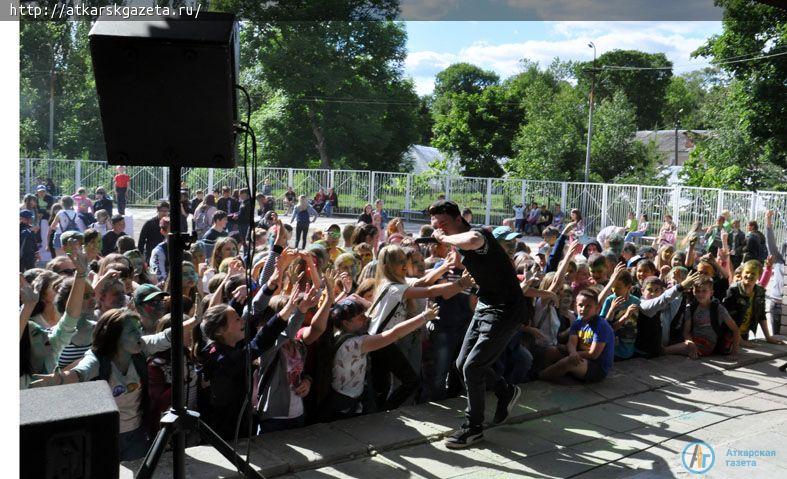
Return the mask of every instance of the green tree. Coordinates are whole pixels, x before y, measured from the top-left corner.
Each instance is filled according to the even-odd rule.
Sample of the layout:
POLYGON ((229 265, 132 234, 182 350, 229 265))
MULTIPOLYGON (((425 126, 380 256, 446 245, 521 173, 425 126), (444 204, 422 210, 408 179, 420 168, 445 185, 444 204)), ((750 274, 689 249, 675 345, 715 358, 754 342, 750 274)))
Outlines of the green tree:
POLYGON ((434 95, 439 98, 451 94, 479 94, 484 91, 487 87, 499 84, 499 76, 492 71, 486 70, 468 63, 457 63, 451 65, 438 73, 435 77, 434 95))
POLYGON ((586 92, 590 90, 592 79, 595 72, 595 93, 597 102, 610 98, 620 89, 635 107, 637 129, 651 129, 663 123, 661 114, 667 90, 672 74, 672 64, 662 52, 653 54, 634 50, 614 50, 601 55, 596 59, 595 70, 593 62, 585 62, 577 65, 576 72, 580 88, 586 92))
POLYGON ((561 85, 556 92, 542 82, 537 82, 526 89, 525 103, 526 121, 517 134, 513 146, 515 155, 504 167, 513 176, 543 180, 572 181, 580 179, 584 167, 585 143, 586 102, 582 92, 568 84, 561 85))
POLYGON ((655 158, 644 144, 635 140, 636 124, 636 117, 634 109, 623 92, 619 91, 614 94, 612 98, 602 101, 594 116, 594 129, 591 144, 591 158, 590 169, 592 178, 597 181, 614 183, 619 182, 621 178, 639 178, 638 184, 649 184, 653 181, 645 174, 653 175, 656 163, 655 158))
POLYGON ((786 180, 784 169, 774 162, 776 155, 771 144, 764 142, 752 133, 759 118, 758 112, 752 107, 746 86, 742 81, 734 80, 729 88, 716 104, 716 113, 712 119, 714 126, 712 133, 707 139, 698 142, 679 174, 686 185, 738 190, 785 189, 786 180))
MULTIPOLYGON (((747 178, 743 183, 753 189, 767 180, 754 172, 770 170, 775 166, 783 171, 787 166, 787 85, 787 58, 783 54, 787 46, 787 11, 751 0, 716 0, 715 4, 724 8, 722 33, 713 36, 693 54, 709 58, 716 63, 737 82, 732 95, 732 103, 738 110, 724 113, 729 116, 722 126, 726 133, 713 136, 708 143, 715 164, 715 158, 732 158, 747 178), (737 116, 738 134, 753 148, 746 154, 740 153, 740 143, 728 141, 731 127, 737 116), (747 156, 750 163, 745 163, 747 156)), ((784 183, 783 173, 775 177, 780 183, 784 183)))
MULTIPOLYGON (((235 11, 248 21, 244 23, 246 47, 242 49, 241 64, 259 66, 259 83, 276 92, 276 105, 255 105, 255 109, 266 110, 255 115, 262 129, 259 133, 264 138, 269 151, 261 150, 261 156, 272 164, 287 166, 319 165, 324 168, 397 169, 402 166, 402 154, 418 139, 417 120, 419 101, 411 81, 403 79, 406 35, 402 24, 392 21, 398 9, 396 2, 384 1, 337 0, 325 2, 259 2, 244 0, 216 2, 217 9, 235 11), (363 21, 374 18, 380 21, 363 21)), ((265 99, 264 88, 260 87, 260 100, 265 99)))

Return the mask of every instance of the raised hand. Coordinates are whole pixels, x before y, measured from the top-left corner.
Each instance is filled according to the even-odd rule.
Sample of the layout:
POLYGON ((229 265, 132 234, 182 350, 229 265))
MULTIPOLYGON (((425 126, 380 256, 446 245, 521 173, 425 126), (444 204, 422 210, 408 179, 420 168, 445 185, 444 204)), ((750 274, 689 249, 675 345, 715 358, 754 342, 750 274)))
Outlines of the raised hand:
POLYGON ((23 275, 19 272, 20 290, 20 300, 22 304, 27 305, 33 304, 37 304, 39 300, 39 295, 25 279, 23 275))
POLYGON ((702 276, 699 272, 695 271, 693 271, 681 282, 681 286, 685 289, 691 288, 698 279, 702 276))
POLYGON ((343 291, 347 292, 348 293, 351 291, 352 287, 352 279, 348 273, 346 272, 342 272, 339 276, 339 280, 341 283, 343 291))
POLYGON ((576 222, 570 222, 565 225, 563 230, 562 233, 563 235, 567 235, 575 228, 576 224, 576 222))
POLYGON ((230 262, 228 269, 228 276, 233 276, 242 274, 245 270, 242 260, 237 259, 230 262))
POLYGON ((465 270, 458 281, 460 285, 463 289, 467 288, 472 287, 476 284, 474 280, 470 274, 465 270))
MULTIPOLYGON (((329 294, 333 294, 336 286, 337 278, 339 275, 337 271, 333 270, 327 270, 323 276, 325 282, 326 288, 329 294)), ((342 273, 345 274, 347 273, 342 273)))
POLYGON ((232 295, 234 299, 240 303, 244 303, 246 299, 248 294, 247 287, 246 285, 240 285, 242 286, 238 286, 233 292, 232 295))
POLYGON ((68 242, 73 246, 66 254, 72 261, 77 271, 77 276, 84 276, 88 269, 88 260, 86 254, 82 251, 77 248, 78 243, 78 239, 72 239, 68 242))
POLYGON ((298 307, 301 312, 305 314, 305 313, 318 304, 320 296, 320 289, 311 284, 309 289, 304 293, 301 300, 298 304, 298 307))
POLYGON ((424 316, 426 320, 430 321, 439 320, 439 306, 435 304, 429 304, 424 312, 424 316))

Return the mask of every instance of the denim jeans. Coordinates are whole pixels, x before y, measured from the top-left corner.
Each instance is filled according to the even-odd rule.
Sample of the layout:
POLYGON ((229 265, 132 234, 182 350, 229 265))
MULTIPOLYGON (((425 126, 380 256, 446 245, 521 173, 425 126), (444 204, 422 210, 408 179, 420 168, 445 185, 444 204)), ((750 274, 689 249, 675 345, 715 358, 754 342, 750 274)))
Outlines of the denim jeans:
POLYGON ((333 206, 331 202, 332 201, 326 201, 322 211, 325 215, 327 217, 331 217, 332 213, 333 206))
POLYGON ((496 367, 497 372, 509 383, 514 384, 522 383, 528 380, 529 373, 534 361, 531 352, 521 343, 525 333, 521 331, 517 331, 511 339, 497 362, 496 367))
POLYGON ((635 239, 641 238, 645 235, 645 231, 632 231, 628 233, 627 233, 624 240, 626 242, 635 242, 635 239))
POLYGON ((771 329, 771 334, 780 334, 781 326, 782 308, 783 306, 781 302, 775 301, 771 299, 766 298, 765 304, 766 316, 770 325, 771 329))
POLYGON ((511 303, 489 306, 479 301, 471 323, 465 335, 456 366, 463 374, 465 381, 468 405, 466 411, 467 425, 471 427, 480 427, 484 422, 485 395, 488 384, 498 394, 506 390, 508 383, 494 369, 495 363, 524 319, 524 297, 517 297, 511 303))
POLYGON ((465 330, 461 329, 452 328, 443 330, 437 329, 431 334, 432 348, 434 359, 433 371, 431 375, 428 379, 430 388, 429 395, 429 401, 435 401, 445 399, 447 395, 447 383, 449 372, 454 366, 454 362, 465 335, 465 330))
POLYGON ((384 411, 396 409, 412 394, 420 387, 420 377, 412 367, 406 356, 395 343, 378 350, 370 353, 373 389, 376 395, 376 405, 378 410, 384 411), (391 377, 392 373, 400 381, 399 385, 391 386, 391 377))
POLYGON ((116 187, 116 197, 118 212, 118 214, 124 215, 126 206, 127 198, 126 199, 127 192, 127 188, 116 187))
POLYGON ((296 222, 296 236, 295 247, 298 249, 302 239, 302 246, 300 246, 300 249, 306 249, 307 238, 310 222, 296 222))
POLYGON ((141 426, 134 430, 119 434, 119 449, 120 461, 128 461, 138 459, 143 457, 146 455, 148 448, 148 436, 145 427, 141 426))

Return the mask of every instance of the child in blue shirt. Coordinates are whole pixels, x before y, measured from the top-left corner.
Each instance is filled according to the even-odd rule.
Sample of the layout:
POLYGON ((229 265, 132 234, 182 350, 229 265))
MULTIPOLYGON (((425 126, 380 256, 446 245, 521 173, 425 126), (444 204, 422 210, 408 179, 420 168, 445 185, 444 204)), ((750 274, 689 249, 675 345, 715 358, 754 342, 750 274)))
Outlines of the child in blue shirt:
POLYGON ((597 294, 591 290, 585 288, 576 297, 576 310, 578 317, 570 327, 569 338, 567 346, 568 355, 542 371, 539 376, 541 379, 548 380, 556 379, 568 373, 577 378, 589 382, 598 382, 605 378, 611 371, 614 359, 614 333, 608 322, 598 316, 599 308, 597 294))
POLYGON ((615 332, 614 356, 618 359, 629 359, 634 355, 637 332, 637 317, 640 298, 629 293, 633 284, 633 277, 628 270, 623 269, 615 272, 610 283, 613 294, 606 298, 601 309, 600 316, 606 320, 615 332))

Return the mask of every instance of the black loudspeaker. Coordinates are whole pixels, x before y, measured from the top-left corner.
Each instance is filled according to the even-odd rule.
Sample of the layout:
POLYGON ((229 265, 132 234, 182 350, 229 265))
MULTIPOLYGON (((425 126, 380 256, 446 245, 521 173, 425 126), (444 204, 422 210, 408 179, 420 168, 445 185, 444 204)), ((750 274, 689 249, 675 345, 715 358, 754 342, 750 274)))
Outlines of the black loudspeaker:
POLYGON ((27 479, 116 479, 119 475, 119 413, 107 381, 91 381, 67 385, 21 390, 20 397, 21 409, 20 436, 20 478, 27 479))
POLYGON ((109 164, 148 166, 152 165, 227 168, 234 167, 237 112, 236 84, 239 48, 237 23, 233 15, 220 13, 201 13, 197 19, 186 17, 154 17, 121 21, 100 18, 93 26, 89 35, 92 60, 109 164))

